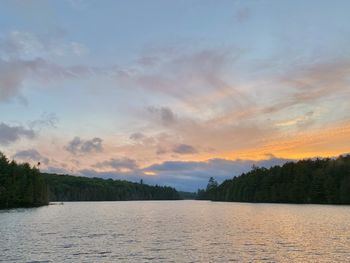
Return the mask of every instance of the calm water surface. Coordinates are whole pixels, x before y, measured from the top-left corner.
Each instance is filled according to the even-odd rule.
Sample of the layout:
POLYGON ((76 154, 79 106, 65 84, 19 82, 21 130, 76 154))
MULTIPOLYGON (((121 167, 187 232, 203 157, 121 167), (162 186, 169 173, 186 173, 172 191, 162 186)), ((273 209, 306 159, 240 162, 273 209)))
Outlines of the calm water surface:
POLYGON ((308 262, 350 262, 350 206, 293 205, 226 203, 199 201, 135 201, 131 202, 74 202, 38 208, 0 211, 0 261, 7 262, 181 262, 308 262))

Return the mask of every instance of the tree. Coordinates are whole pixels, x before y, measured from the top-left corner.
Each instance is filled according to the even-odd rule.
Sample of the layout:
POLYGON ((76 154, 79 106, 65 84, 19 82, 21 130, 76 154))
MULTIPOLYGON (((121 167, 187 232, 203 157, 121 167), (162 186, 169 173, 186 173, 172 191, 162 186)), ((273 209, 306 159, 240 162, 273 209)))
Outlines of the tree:
POLYGON ((208 182, 206 190, 209 191, 218 187, 218 182, 212 177, 211 176, 208 182))

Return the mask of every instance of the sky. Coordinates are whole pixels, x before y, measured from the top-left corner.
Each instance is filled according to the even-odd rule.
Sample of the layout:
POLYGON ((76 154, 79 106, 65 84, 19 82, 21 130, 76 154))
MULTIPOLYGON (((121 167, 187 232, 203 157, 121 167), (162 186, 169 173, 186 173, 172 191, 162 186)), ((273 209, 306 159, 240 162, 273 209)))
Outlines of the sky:
POLYGON ((321 157, 332 157, 350 152, 350 37, 349 0, 300 0, 292 1, 266 0, 235 1, 197 0, 102 1, 64 0, 0 0, 0 149, 9 159, 34 164, 41 161, 40 170, 49 172, 137 181, 142 178, 145 183, 174 186, 179 190, 192 191, 205 187, 211 175, 220 182, 250 170, 252 165, 268 167, 299 159, 321 157))

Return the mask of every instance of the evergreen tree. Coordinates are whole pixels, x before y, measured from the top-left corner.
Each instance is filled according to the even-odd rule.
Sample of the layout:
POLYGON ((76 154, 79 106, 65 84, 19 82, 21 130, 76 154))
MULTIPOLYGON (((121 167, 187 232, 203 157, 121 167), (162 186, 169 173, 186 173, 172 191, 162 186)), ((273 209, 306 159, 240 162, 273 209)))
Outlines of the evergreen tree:
POLYGON ((213 177, 208 184, 207 190, 203 192, 199 192, 202 198, 221 201, 258 202, 312 203, 329 204, 350 204, 350 155, 346 156, 341 156, 335 159, 302 160, 297 162, 291 162, 287 163, 282 166, 276 166, 269 169, 261 168, 254 166, 251 171, 229 180, 224 181, 221 185, 216 186, 213 177))

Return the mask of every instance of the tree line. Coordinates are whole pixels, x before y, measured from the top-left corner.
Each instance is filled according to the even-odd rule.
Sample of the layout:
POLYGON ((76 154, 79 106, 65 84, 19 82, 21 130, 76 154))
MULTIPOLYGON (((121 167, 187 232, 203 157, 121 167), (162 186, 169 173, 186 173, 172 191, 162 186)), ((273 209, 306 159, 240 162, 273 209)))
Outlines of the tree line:
POLYGON ((39 206, 48 204, 48 191, 47 184, 37 168, 31 166, 27 163, 19 164, 14 161, 10 161, 0 152, 0 208, 29 207, 39 206))
POLYGON ((142 180, 138 183, 119 180, 81 177, 76 176, 41 173, 37 167, 32 167, 27 163, 20 164, 14 161, 10 161, 0 152, 0 208, 31 207, 46 205, 51 201, 111 201, 134 200, 176 200, 181 198, 178 192, 173 188, 165 186, 151 186, 143 183, 142 180))
POLYGON ((345 156, 340 156, 335 159, 313 159, 303 160, 296 162, 289 162, 281 166, 275 166, 268 169, 261 167, 253 167, 251 171, 225 181, 219 185, 211 178, 206 189, 197 191, 197 199, 203 199, 217 201, 248 202, 293 203, 338 204, 350 204, 350 155, 345 156))
POLYGON ((173 188, 165 186, 152 186, 142 183, 144 182, 136 183, 127 181, 96 178, 91 178, 75 176, 51 174, 44 173, 43 175, 48 186, 49 200, 52 201, 114 201, 137 200, 175 200, 180 199, 179 193, 173 188))

